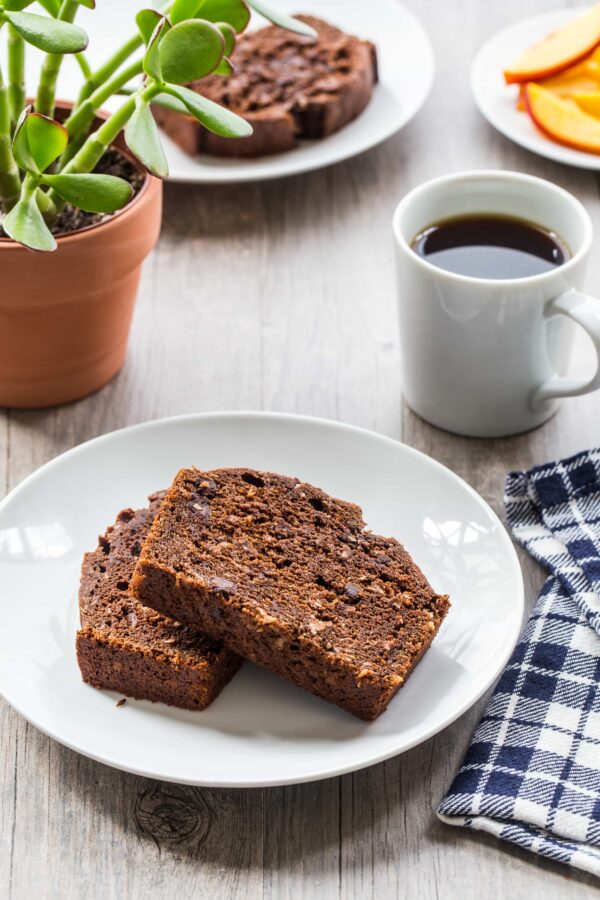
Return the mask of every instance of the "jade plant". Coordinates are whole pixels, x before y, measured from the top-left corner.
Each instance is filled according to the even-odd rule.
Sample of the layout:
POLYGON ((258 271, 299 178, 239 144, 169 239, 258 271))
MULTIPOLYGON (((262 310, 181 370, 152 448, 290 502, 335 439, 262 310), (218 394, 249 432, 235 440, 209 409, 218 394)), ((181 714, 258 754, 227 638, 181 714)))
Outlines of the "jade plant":
POLYGON ((131 36, 99 67, 93 69, 85 55, 88 34, 74 22, 79 7, 95 8, 95 0, 40 0, 44 15, 25 11, 34 0, 0 0, 0 29, 7 28, 6 69, 0 64, 0 202, 3 214, 1 224, 6 236, 33 250, 52 251, 57 245, 51 228, 67 203, 89 213, 114 213, 131 199, 132 187, 123 178, 94 172, 98 163, 123 130, 127 147, 149 172, 161 178, 169 174, 166 159, 150 106, 157 102, 191 115, 211 131, 224 137, 241 138, 251 134, 251 126, 239 116, 185 86, 210 74, 227 75, 233 71, 230 58, 237 37, 249 23, 251 8, 275 24, 302 34, 315 34, 306 24, 268 8, 259 0, 175 0, 160 10, 142 9, 136 14, 131 36), (55 116, 55 94, 59 71, 65 54, 74 54, 82 75, 82 87, 68 115, 59 122, 55 116), (45 52, 35 98, 28 105, 24 85, 25 55, 27 44, 45 52), (119 108, 97 126, 96 113, 114 94, 124 97, 119 108))

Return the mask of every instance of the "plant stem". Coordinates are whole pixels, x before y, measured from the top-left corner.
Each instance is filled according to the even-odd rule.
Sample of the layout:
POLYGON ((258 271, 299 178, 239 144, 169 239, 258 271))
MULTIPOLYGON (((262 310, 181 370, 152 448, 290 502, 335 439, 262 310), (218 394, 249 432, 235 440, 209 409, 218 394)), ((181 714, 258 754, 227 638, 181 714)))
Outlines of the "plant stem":
MULTIPOLYGON (((117 71, 120 67, 136 50, 142 46, 143 40, 140 34, 135 34, 130 38, 118 49, 109 58, 102 66, 90 75, 80 92, 78 99, 75 105, 75 110, 94 92, 117 71)), ((161 10, 162 15, 168 15, 173 4, 171 0, 161 10)))
POLYGON ((4 211, 10 210, 15 204, 19 198, 21 190, 21 182, 19 172, 12 153, 11 136, 11 115, 9 93, 0 69, 0 199, 4 211))
POLYGON ((140 60, 131 64, 93 92, 82 104, 75 109, 63 123, 69 134, 69 143, 59 162, 59 171, 69 162, 80 148, 81 144, 77 139, 86 134, 92 124, 96 112, 108 98, 118 93, 123 86, 134 77, 142 73, 143 69, 142 61, 140 60))
MULTIPOLYGON (((36 111, 51 118, 54 112, 56 85, 59 72, 64 56, 63 54, 47 54, 42 67, 35 106, 36 111)), ((80 5, 74 0, 63 0, 57 18, 66 22, 73 22, 80 5)))
POLYGON ((45 220, 51 223, 56 217, 56 209, 48 194, 40 186, 37 190, 36 197, 37 204, 45 220))
POLYGON ((75 54, 75 58, 83 75, 86 80, 90 78, 92 74, 91 68, 84 53, 80 51, 80 53, 75 54))
POLYGON ((36 193, 39 183, 39 179, 31 173, 26 173, 23 181, 22 190, 22 196, 24 199, 28 199, 36 193))
POLYGON ((60 0, 39 0, 40 5, 53 17, 56 18, 60 7, 60 0))
POLYGON ((88 82, 90 84, 93 92, 99 87, 117 71, 117 70, 143 43, 141 35, 137 34, 133 36, 123 45, 98 69, 94 72, 88 82))
POLYGON ((141 60, 130 65, 93 92, 82 104, 72 111, 71 115, 64 122, 70 137, 69 144, 58 162, 58 170, 61 171, 76 154, 83 144, 83 140, 93 122, 95 113, 109 97, 117 93, 129 80, 143 72, 141 60))
MULTIPOLYGON (((73 108, 71 119, 82 107, 86 108, 81 118, 75 125, 79 136, 72 137, 69 145, 59 161, 58 166, 59 170, 66 165, 82 147, 82 135, 88 134, 94 116, 90 114, 90 107, 86 107, 86 101, 93 97, 92 109, 96 111, 103 102, 118 91, 130 78, 141 72, 137 63, 131 65, 120 75, 116 72, 120 67, 143 43, 141 35, 137 34, 128 39, 97 71, 88 73, 73 108), (110 93, 106 93, 103 89, 104 84, 110 85, 110 93)), ((173 0, 169 1, 161 10, 163 15, 168 15, 173 4, 173 0)))
MULTIPOLYGON (((153 83, 149 85, 141 87, 133 94, 94 132, 90 135, 77 153, 62 170, 62 174, 80 174, 92 172, 106 151, 114 142, 131 117, 136 107, 136 98, 141 97, 145 102, 149 102, 162 91, 162 86, 153 83)), ((48 196, 55 206, 58 213, 66 204, 52 189, 48 192, 48 196)))
POLYGON ((26 104, 25 83, 25 42, 19 33, 9 23, 7 48, 8 54, 8 86, 11 114, 11 122, 15 123, 26 104))

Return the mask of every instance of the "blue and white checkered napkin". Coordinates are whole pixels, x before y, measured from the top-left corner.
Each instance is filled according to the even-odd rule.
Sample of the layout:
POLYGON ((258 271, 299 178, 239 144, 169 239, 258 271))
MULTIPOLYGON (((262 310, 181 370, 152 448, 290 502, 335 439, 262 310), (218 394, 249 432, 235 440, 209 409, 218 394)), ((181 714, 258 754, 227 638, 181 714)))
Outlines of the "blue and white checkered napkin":
POLYGON ((490 833, 537 853, 600 876, 600 448, 571 458, 507 476, 505 499, 508 521, 515 536, 551 573, 535 606, 527 627, 487 706, 461 768, 437 813, 443 821, 490 833))

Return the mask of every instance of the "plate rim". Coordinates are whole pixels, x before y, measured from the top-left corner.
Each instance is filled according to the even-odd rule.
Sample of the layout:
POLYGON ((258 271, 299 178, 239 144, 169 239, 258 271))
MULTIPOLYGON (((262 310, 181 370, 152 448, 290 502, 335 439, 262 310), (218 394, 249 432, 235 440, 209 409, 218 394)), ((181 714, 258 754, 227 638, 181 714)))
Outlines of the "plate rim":
POLYGON ((537 156, 564 165, 591 171, 600 171, 600 154, 596 155, 565 146, 548 138, 529 138, 513 131, 510 127, 505 125, 501 115, 494 114, 486 103, 489 93, 481 89, 477 76, 490 49, 513 31, 539 24, 541 30, 542 23, 549 23, 549 27, 556 25, 567 16, 572 16, 590 7, 576 6, 551 10, 519 20, 497 31, 479 48, 471 64, 470 71, 470 87, 472 97, 479 112, 489 125, 509 141, 537 156))
POLYGON ((0 502, 0 517, 15 499, 47 472, 71 457, 85 452, 89 445, 100 445, 120 434, 138 432, 179 422, 248 418, 315 425, 367 436, 387 446, 398 448, 444 472, 481 505, 496 527, 510 559, 516 583, 515 612, 507 634, 505 651, 498 663, 482 680, 475 693, 450 714, 398 748, 388 749, 375 753, 357 762, 348 762, 323 770, 317 768, 297 776, 245 780, 193 777, 176 777, 155 771, 149 767, 127 765, 90 750, 84 750, 74 742, 61 736, 58 730, 41 726, 34 716, 25 712, 21 704, 10 699, 0 682, 0 696, 20 715, 43 734, 82 756, 124 772, 165 782, 212 788, 259 788, 283 786, 323 780, 363 769, 395 757, 425 742, 449 726, 474 705, 487 691, 503 671, 521 633, 525 603, 524 579, 515 546, 500 518, 484 498, 460 476, 451 469, 425 453, 403 442, 367 428, 333 419, 302 414, 251 410, 226 410, 183 414, 157 418, 116 429, 87 440, 63 452, 36 469, 15 486, 0 502))

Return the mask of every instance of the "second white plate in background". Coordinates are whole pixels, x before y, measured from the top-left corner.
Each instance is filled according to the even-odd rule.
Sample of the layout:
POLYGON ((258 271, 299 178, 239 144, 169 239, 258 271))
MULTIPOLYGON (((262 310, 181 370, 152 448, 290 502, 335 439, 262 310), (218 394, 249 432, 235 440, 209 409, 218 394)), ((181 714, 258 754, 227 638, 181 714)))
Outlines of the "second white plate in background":
POLYGON ((585 169, 600 170, 600 155, 584 152, 556 143, 539 131, 526 113, 517 109, 518 86, 504 84, 503 69, 528 48, 578 15, 581 10, 570 8, 539 15, 519 22, 498 33, 485 44, 476 56, 471 71, 471 87, 473 96, 480 111, 492 126, 515 143, 534 153, 555 161, 585 169))

